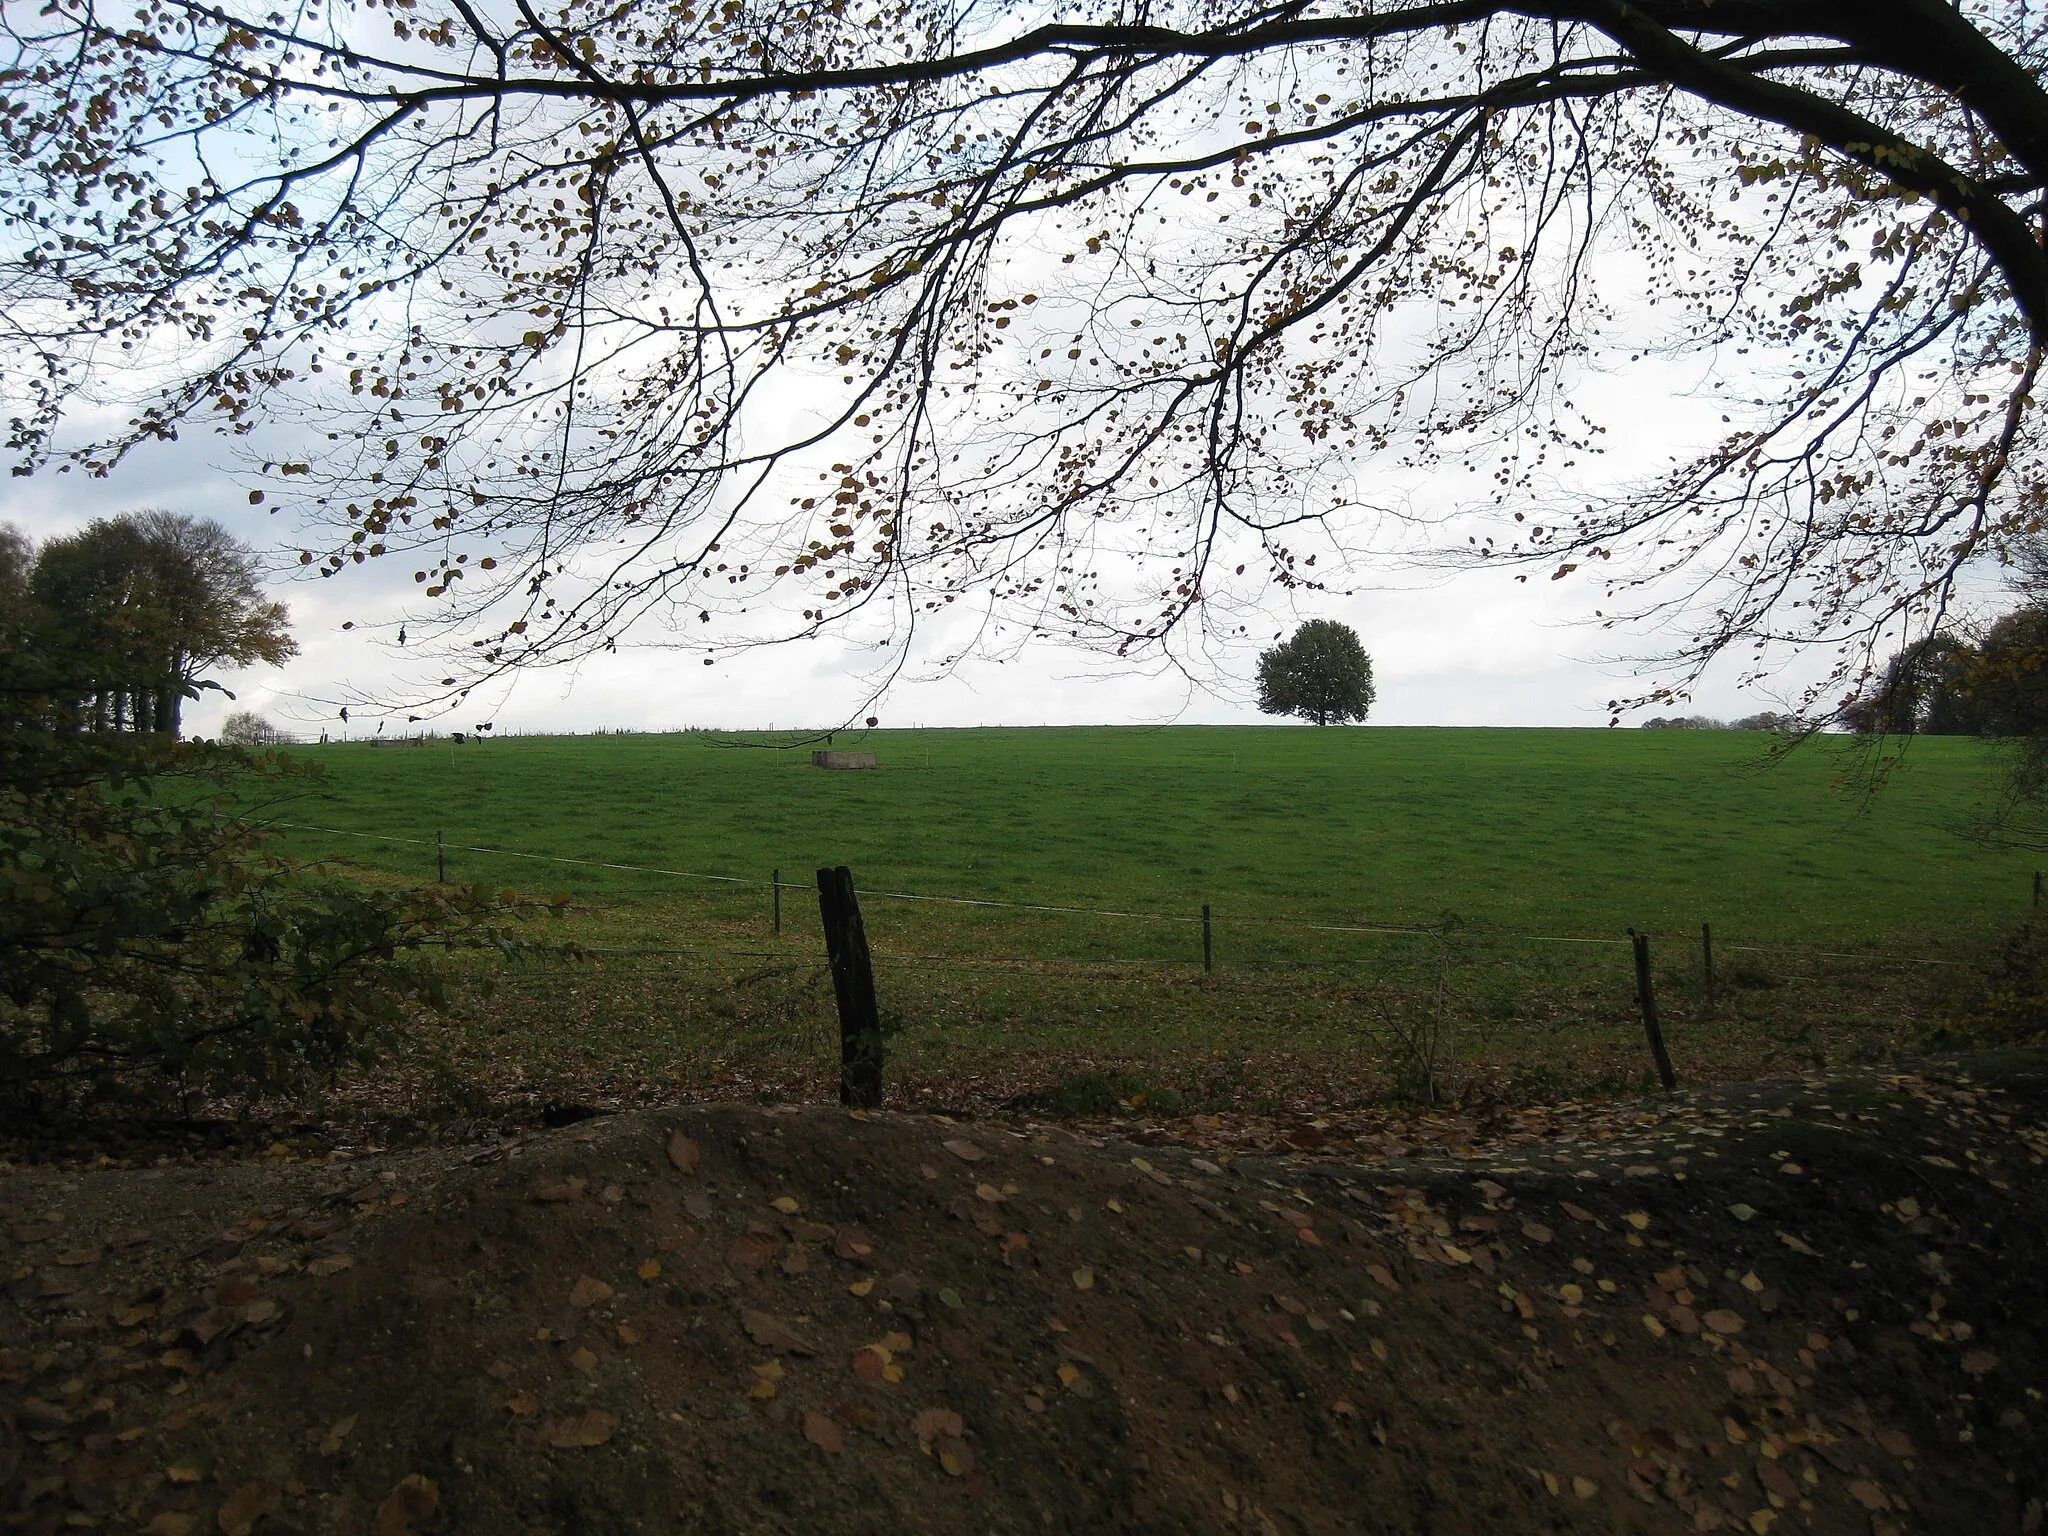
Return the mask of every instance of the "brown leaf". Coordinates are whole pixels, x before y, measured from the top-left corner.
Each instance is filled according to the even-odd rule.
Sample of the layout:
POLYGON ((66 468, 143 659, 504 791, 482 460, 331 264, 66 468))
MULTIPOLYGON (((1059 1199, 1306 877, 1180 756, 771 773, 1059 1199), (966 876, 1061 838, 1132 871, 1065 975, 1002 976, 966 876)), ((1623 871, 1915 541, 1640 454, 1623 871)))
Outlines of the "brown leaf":
POLYGON ((941 1436, 933 1441, 933 1450, 943 1470, 953 1477, 964 1477, 974 1469, 973 1451, 957 1436, 941 1436))
POLYGON ((660 1277, 663 1268, 660 1260, 650 1257, 637 1266, 636 1271, 637 1277, 644 1281, 650 1281, 660 1277))
POLYGON ((588 1448, 602 1445, 609 1440, 617 1423, 616 1416, 599 1409, 589 1409, 580 1415, 551 1422, 548 1431, 549 1444, 557 1448, 588 1448))
POLYGON ((921 1411, 913 1422, 913 1429, 921 1448, 929 1452, 932 1442, 943 1437, 957 1439, 964 1435, 964 1422, 957 1412, 941 1408, 928 1408, 921 1411))
POLYGON ((307 1264, 306 1271, 309 1275, 324 1277, 339 1273, 354 1266, 354 1260, 351 1254, 341 1253, 315 1259, 307 1264))
POLYGON ((837 1454, 845 1448, 843 1434, 838 1424, 826 1414, 807 1409, 803 1412, 802 1427, 804 1438, 829 1454, 837 1454))
POLYGON ((1891 1506, 1891 1499, 1874 1483, 1865 1479, 1858 1479, 1849 1483, 1847 1491, 1854 1500, 1873 1513, 1888 1510, 1891 1506))
POLYGON ((884 1380, 886 1369, 890 1362, 887 1352, 875 1346, 866 1346, 855 1352, 852 1358, 852 1369, 857 1379, 872 1384, 879 1384, 884 1380))
POLYGON ((770 1203, 774 1209, 786 1216, 795 1216, 801 1209, 800 1203, 795 1196, 784 1195, 775 1198, 770 1203))
POLYGON ((614 1288, 607 1283, 584 1274, 574 1284, 569 1294, 570 1304, 580 1308, 588 1308, 613 1298, 614 1288))
POLYGON ((196 1517, 189 1513, 178 1511, 165 1511, 157 1514, 143 1529, 143 1536, 190 1536, 196 1525, 196 1517))
POLYGON ((331 1458, 339 1453, 344 1443, 357 1424, 358 1415, 350 1414, 335 1421, 326 1432, 318 1447, 320 1456, 331 1458))
POLYGON ((807 1356, 816 1355, 816 1349, 780 1320, 765 1311, 748 1309, 742 1312, 743 1326, 756 1344, 788 1354, 807 1356))
POLYGON ((279 1505, 281 1494, 279 1486, 251 1480, 241 1485, 222 1503, 217 1514, 217 1522, 224 1536, 250 1536, 259 1520, 275 1512, 279 1505))
POLYGON ((1741 1332, 1745 1325, 1741 1315, 1724 1308, 1709 1311, 1700 1319, 1706 1328, 1717 1334, 1730 1335, 1741 1332))
POLYGON ((693 1174, 699 1169, 700 1151, 698 1144, 679 1129, 671 1131, 666 1144, 667 1156, 674 1167, 683 1174, 693 1174))
POLYGON ((751 1272, 757 1271, 775 1255, 781 1245, 771 1234, 749 1232, 736 1237, 727 1249, 726 1261, 733 1267, 751 1272))
POLYGON ((964 1139, 948 1139, 942 1143, 945 1149, 964 1161, 972 1162, 980 1160, 986 1155, 984 1149, 972 1142, 964 1139))
POLYGON ((1914 1447, 1908 1435, 1896 1429, 1886 1429, 1878 1432, 1875 1436, 1876 1443, 1888 1453, 1900 1459, 1909 1459, 1915 1456, 1914 1447))
POLYGON ((1981 1376, 1989 1373, 1997 1368, 1998 1360, 1996 1355, 1988 1351, 1974 1351, 1964 1356, 1960 1365, 1964 1372, 1973 1376, 1981 1376))
POLYGON ((1586 1223, 1592 1223, 1597 1220, 1593 1213, 1578 1205, 1568 1201, 1560 1201, 1560 1207, 1577 1222, 1586 1223))
POLYGON ((1521 1229, 1525 1237, 1539 1244, 1547 1244, 1553 1240, 1554 1232, 1546 1225, 1532 1221, 1524 1221, 1521 1229))
POLYGON ((872 1257, 874 1251, 872 1240, 859 1227, 839 1227, 833 1237, 835 1257, 854 1262, 864 1262, 872 1257))
POLYGON ((507 1400, 505 1404, 506 1409, 515 1416, 523 1418, 533 1416, 537 1411, 538 1405, 536 1399, 527 1394, 519 1394, 507 1400))
POLYGON ((59 1254, 54 1259, 58 1265, 70 1267, 83 1267, 97 1263, 103 1255, 103 1249, 95 1248, 75 1250, 59 1254))
POLYGON ((419 1474, 411 1474, 397 1484, 379 1506, 374 1525, 374 1536, 416 1536, 416 1528, 431 1518, 440 1508, 440 1497, 435 1482, 419 1474))
POLYGON ((1366 1273, 1382 1287, 1390 1292, 1398 1292, 1400 1286, 1389 1268, 1382 1263, 1371 1263, 1366 1266, 1366 1273))
POLYGON ((801 1244, 792 1243, 786 1248, 779 1266, 783 1273, 792 1277, 802 1275, 808 1272, 809 1264, 809 1250, 801 1244))

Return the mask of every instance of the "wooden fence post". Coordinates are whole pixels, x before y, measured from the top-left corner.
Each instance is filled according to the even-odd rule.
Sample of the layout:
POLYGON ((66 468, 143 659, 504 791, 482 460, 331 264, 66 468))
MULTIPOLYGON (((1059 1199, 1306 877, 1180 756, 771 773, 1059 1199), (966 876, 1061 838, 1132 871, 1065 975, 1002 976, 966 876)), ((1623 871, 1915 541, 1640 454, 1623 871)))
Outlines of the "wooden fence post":
POLYGON ((437 879, 439 883, 446 884, 445 832, 437 829, 437 879))
POLYGON ((1702 945, 1704 992, 1705 1009, 1710 1013, 1714 1010, 1715 1003, 1715 994, 1713 954, 1710 923, 1702 922, 1702 945))
POLYGON ((781 928, 781 903, 780 892, 781 888, 780 871, 777 869, 772 872, 773 933, 779 935, 781 928))
POLYGON ((2032 895, 2032 905, 2036 907, 2041 906, 2043 893, 2043 872, 2038 870, 2033 874, 2032 895))
POLYGON ((1203 958, 1203 965, 1205 973, 1213 972, 1213 957, 1211 915, 1211 908, 1209 904, 1204 904, 1201 909, 1203 958))
POLYGON ((1647 935, 1630 928, 1628 932, 1632 941, 1639 1002, 1647 1039, 1662 1085, 1668 1093, 1676 1088, 1676 1079, 1662 1038, 1653 991, 1647 935))
POLYGON ((882 1102, 883 1044, 870 954, 849 868, 842 866, 817 871, 820 909, 840 1022, 841 1050, 840 1100, 845 1106, 876 1109, 882 1102))

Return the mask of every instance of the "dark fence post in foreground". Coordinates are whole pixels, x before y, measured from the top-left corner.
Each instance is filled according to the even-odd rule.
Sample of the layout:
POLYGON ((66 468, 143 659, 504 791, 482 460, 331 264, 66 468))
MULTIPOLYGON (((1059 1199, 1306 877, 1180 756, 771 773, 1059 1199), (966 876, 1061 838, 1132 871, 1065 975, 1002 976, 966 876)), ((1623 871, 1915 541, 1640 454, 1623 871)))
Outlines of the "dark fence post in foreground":
POLYGON ((1676 1081, 1661 1034, 1652 983, 1647 935, 1638 933, 1632 927, 1629 932, 1632 941, 1639 1002, 1648 1043, 1663 1087, 1667 1092, 1675 1089, 1676 1081))
POLYGON ((1213 958, 1211 916, 1211 908, 1209 904, 1203 904, 1201 911, 1202 931, 1203 965, 1205 973, 1213 972, 1213 958))
POLYGON ((2043 892, 2043 872, 2038 870, 2033 874, 2032 895, 2032 905, 2037 907, 2041 905, 2043 892))
POLYGON ((445 832, 437 830, 437 878, 439 883, 446 883, 445 832))
POLYGON ((859 1108, 878 1108, 882 1101, 883 1046, 871 959, 849 869, 843 866, 817 871, 820 910, 839 1015, 842 1055, 840 1097, 843 1105, 859 1108))
POLYGON ((1710 924, 1702 922, 1702 942, 1704 999, 1706 1011, 1713 1012, 1715 999, 1713 956, 1710 924))
POLYGON ((772 872, 773 933, 780 935, 781 927, 781 901, 780 892, 781 888, 780 871, 777 869, 772 872))

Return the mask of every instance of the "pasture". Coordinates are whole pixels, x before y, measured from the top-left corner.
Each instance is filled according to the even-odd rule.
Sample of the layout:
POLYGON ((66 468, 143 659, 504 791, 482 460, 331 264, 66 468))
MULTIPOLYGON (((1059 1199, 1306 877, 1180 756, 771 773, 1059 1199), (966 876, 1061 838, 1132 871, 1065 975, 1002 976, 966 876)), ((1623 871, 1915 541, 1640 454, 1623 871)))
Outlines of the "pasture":
POLYGON ((1769 737, 1733 732, 1170 727, 869 732, 835 743, 878 752, 879 772, 821 772, 792 738, 695 733, 297 749, 325 770, 293 799, 264 808, 288 830, 285 847, 299 856, 344 856, 373 878, 433 879, 440 833, 451 879, 575 898, 567 932, 599 953, 587 964, 516 962, 478 1015, 450 1029, 435 1072, 477 1094, 576 1094, 631 1100, 680 1089, 825 1094, 832 1083, 832 1014, 810 877, 825 863, 854 869, 892 1027, 891 1091, 943 1102, 997 1102, 1025 1092, 1159 1097, 1214 1109, 1478 1091, 1524 1097, 1634 1086, 1645 1068, 1625 929, 1651 932, 1658 990, 1682 1076, 1740 1076, 1909 1049, 1966 993, 1997 941, 2028 913, 2032 863, 1960 835, 1995 766, 1978 742, 1926 738, 1874 795, 1840 747, 1820 743, 1768 762, 1769 737), (1700 951, 1700 924, 1713 924, 1718 981, 1709 1007, 1700 951), (1214 971, 1203 971, 1200 910, 1212 908, 1214 971), (772 932, 770 871, 782 870, 782 928, 772 932))

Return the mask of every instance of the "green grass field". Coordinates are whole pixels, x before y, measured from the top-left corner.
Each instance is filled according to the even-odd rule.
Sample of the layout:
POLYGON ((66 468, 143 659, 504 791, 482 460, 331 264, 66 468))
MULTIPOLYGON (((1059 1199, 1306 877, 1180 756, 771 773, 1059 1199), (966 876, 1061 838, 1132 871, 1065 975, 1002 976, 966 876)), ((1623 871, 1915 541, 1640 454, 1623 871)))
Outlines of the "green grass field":
POLYGON ((802 1090, 830 1082, 829 989, 822 980, 811 872, 826 863, 854 869, 896 1039, 897 1078, 944 1098, 1043 1085, 1094 1061, 1207 1103, 1308 1091, 1385 1092, 1403 1037, 1432 1022, 1449 1038, 1444 1076, 1522 1091, 1635 1080, 1642 1068, 1624 929, 1650 930, 1681 1070, 1736 1073, 1903 1046, 1938 1018, 1976 960, 2027 912, 2032 864, 1959 835, 1995 765, 1977 742, 1927 738, 1876 795, 1824 744, 1766 763, 1767 738, 1744 732, 1186 728, 874 732, 853 744, 879 753, 881 772, 827 772, 758 739, 699 734, 511 739, 483 744, 301 749, 326 771, 299 796, 268 808, 278 820, 409 842, 293 830, 286 846, 404 879, 432 878, 436 832, 450 844, 450 878, 577 898, 576 934, 613 954, 589 971, 515 974, 493 1005, 498 1075, 536 1080, 567 1059, 624 1094, 638 1081, 725 1077, 802 1090), (1113 917, 885 899, 884 891, 1143 914, 1113 917), (1713 923, 1722 982, 1712 1011, 1700 991, 1699 926, 1713 923), (1452 913, 1452 935, 1325 932, 1307 925, 1437 928, 1452 913), (1216 971, 1202 973, 1198 911, 1214 909, 1216 971), (594 867, 606 862, 736 877, 729 883, 594 867), (770 933, 768 876, 786 880, 783 933, 770 933))

